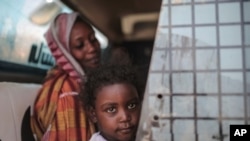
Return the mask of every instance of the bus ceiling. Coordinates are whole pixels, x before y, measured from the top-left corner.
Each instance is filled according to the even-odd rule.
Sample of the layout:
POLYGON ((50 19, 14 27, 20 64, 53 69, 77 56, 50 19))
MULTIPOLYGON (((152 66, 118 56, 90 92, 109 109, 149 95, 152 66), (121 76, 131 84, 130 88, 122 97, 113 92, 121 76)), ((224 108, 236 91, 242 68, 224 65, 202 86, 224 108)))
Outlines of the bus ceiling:
POLYGON ((161 0, 125 0, 127 1, 112 0, 106 1, 102 0, 60 0, 65 4, 75 11, 79 11, 84 17, 104 34, 108 37, 111 42, 133 41, 136 40, 154 40, 155 33, 156 31, 159 13, 161 5, 161 0))

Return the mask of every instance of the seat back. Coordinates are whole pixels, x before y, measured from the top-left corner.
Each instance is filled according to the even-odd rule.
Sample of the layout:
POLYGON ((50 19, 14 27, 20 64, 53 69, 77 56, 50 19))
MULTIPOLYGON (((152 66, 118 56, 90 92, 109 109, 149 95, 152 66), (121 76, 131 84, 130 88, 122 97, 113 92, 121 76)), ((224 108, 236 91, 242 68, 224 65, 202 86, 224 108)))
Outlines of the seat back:
POLYGON ((33 104, 39 89, 42 88, 40 84, 19 83, 7 82, 0 82, 0 115, 1 113, 0 120, 0 141, 23 141, 28 140, 32 141, 31 137, 33 137, 30 127, 30 117, 33 104))

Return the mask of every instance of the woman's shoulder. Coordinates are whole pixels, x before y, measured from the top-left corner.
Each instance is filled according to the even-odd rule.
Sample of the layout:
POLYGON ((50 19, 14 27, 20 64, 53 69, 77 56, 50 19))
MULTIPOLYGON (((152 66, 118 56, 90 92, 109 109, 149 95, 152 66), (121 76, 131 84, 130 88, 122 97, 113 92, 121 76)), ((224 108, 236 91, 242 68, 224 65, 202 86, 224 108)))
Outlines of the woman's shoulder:
POLYGON ((71 77, 66 73, 65 72, 60 70, 54 70, 56 69, 52 70, 51 70, 49 74, 47 76, 43 84, 43 85, 42 89, 47 88, 49 88, 55 90, 60 90, 65 92, 75 90, 73 91, 77 91, 79 90, 79 86, 78 82, 71 77))

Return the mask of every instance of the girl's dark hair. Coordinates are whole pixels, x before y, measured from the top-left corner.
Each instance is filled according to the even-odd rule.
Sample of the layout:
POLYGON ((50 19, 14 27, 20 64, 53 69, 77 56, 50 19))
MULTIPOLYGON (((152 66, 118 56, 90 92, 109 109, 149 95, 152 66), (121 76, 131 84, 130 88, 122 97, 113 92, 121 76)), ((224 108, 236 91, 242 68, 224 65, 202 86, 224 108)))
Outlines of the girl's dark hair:
POLYGON ((137 77, 136 69, 129 65, 108 65, 104 66, 101 66, 87 73, 87 80, 85 84, 82 88, 80 95, 80 98, 83 103, 83 105, 85 109, 89 109, 90 107, 94 107, 94 104, 97 92, 104 86, 110 85, 118 83, 125 83, 133 85, 136 89, 140 98, 141 98, 142 92, 139 87, 140 86, 137 77))

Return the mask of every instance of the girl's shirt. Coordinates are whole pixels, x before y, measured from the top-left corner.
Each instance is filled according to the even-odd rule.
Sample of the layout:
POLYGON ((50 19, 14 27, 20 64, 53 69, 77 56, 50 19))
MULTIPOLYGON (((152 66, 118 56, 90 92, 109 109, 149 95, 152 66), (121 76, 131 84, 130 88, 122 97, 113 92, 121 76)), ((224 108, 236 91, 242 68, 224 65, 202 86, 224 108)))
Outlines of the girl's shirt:
POLYGON ((89 141, 108 141, 105 139, 104 138, 100 133, 101 132, 97 132, 95 133, 94 133, 89 141))

